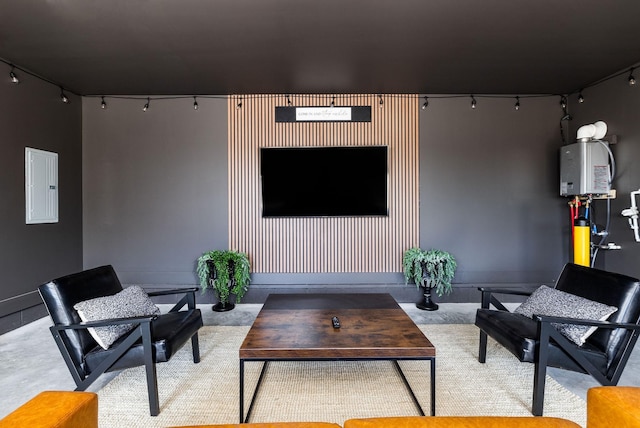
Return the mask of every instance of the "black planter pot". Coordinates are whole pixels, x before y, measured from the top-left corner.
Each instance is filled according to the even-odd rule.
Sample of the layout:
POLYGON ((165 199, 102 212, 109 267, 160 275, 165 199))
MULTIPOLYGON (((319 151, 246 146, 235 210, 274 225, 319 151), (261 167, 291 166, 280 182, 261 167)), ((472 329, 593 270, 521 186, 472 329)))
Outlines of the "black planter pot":
MULTIPOLYGON (((220 301, 212 306, 212 310, 218 312, 224 312, 232 310, 235 308, 235 304, 230 302, 224 302, 220 301)), ((211 261, 206 261, 209 268, 210 275, 209 279, 209 283, 215 294, 214 280, 217 278, 217 271, 213 262, 211 261)), ((230 272, 233 272, 234 265, 233 262, 229 262, 228 268, 230 272)), ((233 275, 227 285, 230 290, 233 286, 233 275)))
POLYGON ((235 308, 235 304, 234 303, 226 302, 218 302, 218 303, 212 306, 212 310, 218 312, 224 312, 229 311, 235 308))
POLYGON ((436 311, 439 307, 432 299, 431 295, 432 287, 426 287, 420 286, 423 293, 423 298, 420 302, 416 303, 416 307, 422 310, 432 311, 436 311))

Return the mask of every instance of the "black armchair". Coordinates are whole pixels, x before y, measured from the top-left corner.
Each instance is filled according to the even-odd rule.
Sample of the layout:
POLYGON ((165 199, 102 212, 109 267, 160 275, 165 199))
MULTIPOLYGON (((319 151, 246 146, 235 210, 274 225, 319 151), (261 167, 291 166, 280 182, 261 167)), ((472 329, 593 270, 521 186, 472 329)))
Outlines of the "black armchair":
POLYGON ((477 310, 475 324, 480 330, 479 361, 485 364, 486 358, 487 336, 492 337, 521 361, 535 363, 532 410, 533 415, 541 416, 543 412, 546 366, 549 366, 589 374, 602 385, 611 386, 617 384, 640 333, 640 281, 633 277, 568 263, 564 268, 556 284, 556 289, 577 296, 619 308, 607 321, 584 320, 536 315, 532 319, 510 311, 496 298, 494 294, 510 294, 527 295, 532 293, 521 290, 494 288, 478 288, 482 293, 481 308, 477 310), (568 339, 551 324, 593 325, 597 329, 581 347, 568 339), (490 305, 494 306, 497 310, 490 309, 490 305))
POLYGON ((194 364, 200 360, 198 337, 198 330, 203 324, 201 313, 195 306, 195 294, 197 287, 148 293, 149 297, 154 296, 174 294, 184 294, 181 300, 166 314, 83 322, 74 307, 77 303, 98 297, 111 296, 124 290, 112 266, 108 265, 65 276, 51 281, 38 287, 40 294, 54 324, 50 330, 77 387, 75 391, 83 391, 93 383, 98 377, 107 372, 145 365, 149 399, 150 413, 153 417, 159 414, 159 401, 155 363, 168 361, 191 338, 194 364), (106 349, 100 347, 87 329, 96 327, 117 325, 126 324, 135 326, 106 349), (181 310, 186 304, 187 310, 181 310))

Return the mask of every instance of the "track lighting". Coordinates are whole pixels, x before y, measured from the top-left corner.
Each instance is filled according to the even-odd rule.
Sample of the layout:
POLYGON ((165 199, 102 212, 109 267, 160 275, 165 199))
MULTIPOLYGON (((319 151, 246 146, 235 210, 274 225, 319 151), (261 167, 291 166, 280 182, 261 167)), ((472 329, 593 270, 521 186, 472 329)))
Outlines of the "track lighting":
POLYGON ((561 96, 560 103, 562 109, 566 109, 567 105, 567 101, 565 96, 561 96))
POLYGON ((292 106, 292 102, 290 97, 291 96, 287 95, 287 104, 288 106, 292 106))
POLYGON ((520 106, 519 96, 516 96, 516 102, 514 106, 514 108, 517 112, 519 110, 520 106))
POLYGON ((101 98, 101 108, 106 110, 107 106, 106 102, 103 95, 101 98))
POLYGON ((474 109, 476 108, 477 104, 477 102, 474 96, 472 94, 471 96, 471 108, 474 109))
POLYGON ((242 98, 240 98, 236 106, 237 111, 238 110, 242 108, 242 98))
POLYGON ((425 100, 423 104, 422 105, 422 110, 426 110, 429 104, 428 99, 427 95, 426 97, 425 95, 424 100, 425 100))
POLYGON ((193 106, 194 110, 198 110, 199 106, 197 102, 195 95, 194 97, 193 96, 194 100, 193 106))
POLYGON ((382 95, 379 95, 379 104, 380 108, 383 108, 384 101, 383 100, 382 95))
POLYGON ((636 84, 636 80, 633 74, 634 68, 631 68, 629 74, 628 80, 628 84, 631 86, 633 86, 636 84))
POLYGON ((583 103, 584 102, 584 98, 582 94, 582 89, 579 93, 578 100, 579 103, 583 103))
POLYGON ((331 109, 332 108, 335 107, 335 96, 332 96, 332 100, 330 104, 331 109))
POLYGON ((149 109, 150 105, 150 98, 147 98, 147 102, 144 105, 142 110, 144 111, 142 112, 146 112, 149 109))
POLYGON ((12 64, 11 69, 11 70, 9 74, 11 82, 16 84, 20 83, 20 82, 17 76, 14 71, 15 68, 12 64))
POLYGON ((61 86, 60 88, 61 92, 60 97, 63 103, 69 103, 70 101, 69 99, 64 92, 64 90, 61 86))

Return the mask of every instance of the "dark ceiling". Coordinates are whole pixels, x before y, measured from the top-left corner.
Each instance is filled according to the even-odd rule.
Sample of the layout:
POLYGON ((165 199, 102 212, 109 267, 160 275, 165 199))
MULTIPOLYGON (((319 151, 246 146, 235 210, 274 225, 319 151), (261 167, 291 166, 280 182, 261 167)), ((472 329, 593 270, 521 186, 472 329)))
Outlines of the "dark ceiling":
POLYGON ((256 93, 382 93, 469 94, 551 94, 570 93, 617 72, 621 72, 640 62, 640 0, 192 0, 2 0, 0 16, 0 58, 82 95, 214 95, 256 93))

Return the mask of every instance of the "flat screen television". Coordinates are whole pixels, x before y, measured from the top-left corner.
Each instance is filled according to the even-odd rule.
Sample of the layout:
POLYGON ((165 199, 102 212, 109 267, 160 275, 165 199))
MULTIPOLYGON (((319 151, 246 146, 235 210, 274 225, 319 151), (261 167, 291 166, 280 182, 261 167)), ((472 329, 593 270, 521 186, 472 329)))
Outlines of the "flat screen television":
POLYGON ((388 161, 387 146, 345 146, 343 147, 316 147, 260 148, 260 167, 262 194, 262 217, 305 217, 328 216, 388 216, 388 161))

